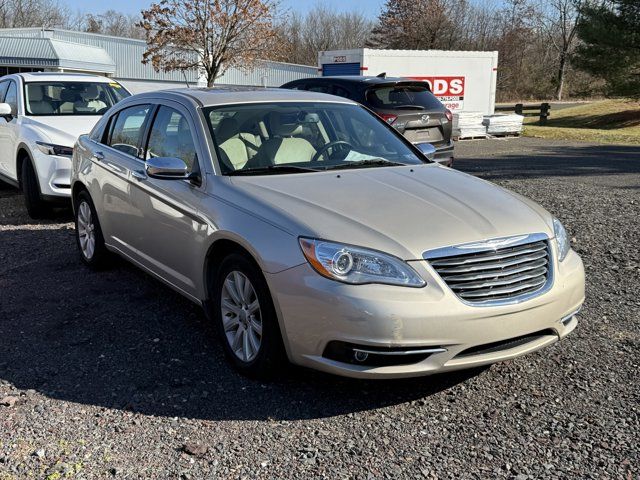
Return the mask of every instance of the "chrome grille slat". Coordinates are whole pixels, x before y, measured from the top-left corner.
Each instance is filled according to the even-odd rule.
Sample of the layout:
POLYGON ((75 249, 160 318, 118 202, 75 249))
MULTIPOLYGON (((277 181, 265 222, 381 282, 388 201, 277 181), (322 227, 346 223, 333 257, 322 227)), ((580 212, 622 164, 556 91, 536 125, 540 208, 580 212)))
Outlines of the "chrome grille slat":
POLYGON ((475 282, 468 282, 450 285, 453 290, 457 291, 504 285, 510 285, 516 282, 532 279, 545 275, 547 272, 546 268, 535 270, 529 273, 506 277, 502 277, 498 280, 475 282))
POLYGON ((543 242, 539 242, 538 244, 526 248, 514 249, 509 249, 510 251, 497 253, 493 255, 486 255, 470 254, 469 258, 460 259, 460 257, 456 257, 451 259, 446 258, 431 262, 433 266, 448 266, 463 265, 471 263, 476 263, 494 260, 499 260, 505 258, 542 251, 547 248, 543 242))
POLYGON ((493 288, 489 288, 481 290, 477 290, 472 292, 466 292, 459 294, 465 298, 473 298, 509 294, 536 287, 543 285, 547 280, 543 277, 541 278, 533 279, 513 287, 493 288))
POLYGON ((489 263, 483 263, 481 264, 477 263, 467 266, 461 266, 449 268, 441 268, 434 266, 440 273, 461 273, 484 270, 499 269, 509 266, 517 265, 547 257, 548 253, 546 251, 542 251, 526 255, 522 257, 512 257, 506 261, 496 261, 489 263))
POLYGON ((549 261, 545 258, 527 263, 523 266, 518 266, 513 268, 493 270, 485 273, 475 273, 459 275, 442 276, 443 280, 448 281, 470 281, 498 277, 506 276, 527 271, 546 266, 549 261))
POLYGON ((449 247, 435 251, 425 252, 425 257, 453 292, 461 299, 470 304, 485 305, 515 301, 541 294, 552 281, 551 256, 547 237, 543 233, 524 236, 490 240, 456 247, 449 247))

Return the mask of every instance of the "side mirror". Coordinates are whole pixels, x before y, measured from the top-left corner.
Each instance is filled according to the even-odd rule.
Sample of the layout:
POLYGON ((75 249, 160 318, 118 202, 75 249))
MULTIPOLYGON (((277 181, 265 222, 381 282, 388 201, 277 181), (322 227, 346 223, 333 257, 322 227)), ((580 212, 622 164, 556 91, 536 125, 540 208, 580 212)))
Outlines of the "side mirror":
POLYGON ((4 117, 5 118, 9 117, 13 117, 13 114, 12 109, 10 105, 6 103, 0 103, 0 117, 4 117))
POLYGON ((173 179, 189 179, 187 164, 183 160, 173 157, 154 157, 146 160, 146 171, 148 176, 153 178, 170 180, 173 179))
POLYGON ((428 143, 421 143, 417 144, 414 144, 429 161, 434 161, 435 157, 436 149, 432 144, 428 143))

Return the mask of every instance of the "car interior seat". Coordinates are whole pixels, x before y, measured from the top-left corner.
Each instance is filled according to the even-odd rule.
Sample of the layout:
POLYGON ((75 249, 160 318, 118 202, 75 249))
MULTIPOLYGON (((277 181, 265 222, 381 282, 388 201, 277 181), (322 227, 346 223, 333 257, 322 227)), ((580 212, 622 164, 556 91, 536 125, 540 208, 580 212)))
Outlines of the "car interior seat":
POLYGON ((90 84, 81 92, 79 94, 79 98, 74 101, 74 111, 79 112, 98 112, 107 107, 106 103, 99 99, 100 95, 98 85, 90 84))
POLYGON ((74 107, 75 103, 78 99, 77 93, 70 89, 65 89, 60 90, 60 100, 61 102, 58 108, 58 112, 65 114, 74 114, 74 107))
POLYGON ((233 168, 237 170, 243 168, 249 160, 249 153, 246 144, 240 137, 239 126, 236 119, 228 117, 221 120, 215 132, 216 141, 218 142, 219 147, 226 155, 233 168))
POLYGON ((50 101, 45 100, 44 90, 42 86, 34 85, 29 85, 28 90, 29 108, 31 113, 36 114, 43 115, 50 114, 54 113, 54 109, 50 101))
POLYGON ((271 133, 271 137, 262 144, 260 151, 261 155, 267 158, 275 165, 297 162, 307 162, 313 159, 317 151, 309 141, 301 137, 303 130, 302 124, 294 119, 288 114, 280 112, 271 112, 268 116, 268 122, 271 133))

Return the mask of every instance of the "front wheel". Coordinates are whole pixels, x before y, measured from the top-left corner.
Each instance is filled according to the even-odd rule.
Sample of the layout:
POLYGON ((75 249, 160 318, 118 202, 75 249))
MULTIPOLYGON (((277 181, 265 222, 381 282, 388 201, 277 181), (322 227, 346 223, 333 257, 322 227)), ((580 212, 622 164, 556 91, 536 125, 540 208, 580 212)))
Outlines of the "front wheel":
POLYGON ((50 205, 42 199, 37 175, 33 165, 29 158, 25 158, 22 164, 21 170, 22 180, 22 188, 25 200, 25 205, 29 216, 34 219, 44 218, 50 215, 51 209, 50 205))
POLYGON ((88 192, 84 191, 78 195, 76 202, 75 215, 76 239, 82 261, 90 267, 96 269, 102 268, 108 255, 103 236, 95 209, 95 208, 88 192))
POLYGON ((282 339, 269 289, 259 269, 242 254, 231 254, 224 259, 217 273, 213 288, 216 301, 214 305, 214 319, 222 341, 226 356, 238 371, 248 376, 256 378, 273 378, 286 363, 282 339))

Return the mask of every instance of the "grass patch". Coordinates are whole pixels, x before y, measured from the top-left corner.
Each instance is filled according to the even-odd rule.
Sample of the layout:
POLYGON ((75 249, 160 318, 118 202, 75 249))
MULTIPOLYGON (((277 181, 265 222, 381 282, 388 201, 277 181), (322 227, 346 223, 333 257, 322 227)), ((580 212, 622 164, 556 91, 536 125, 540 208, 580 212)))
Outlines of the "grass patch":
POLYGON ((591 103, 555 111, 552 109, 546 126, 539 126, 537 118, 533 117, 525 117, 525 124, 524 135, 552 139, 563 139, 598 143, 640 145, 640 102, 622 99, 610 99, 591 103))

